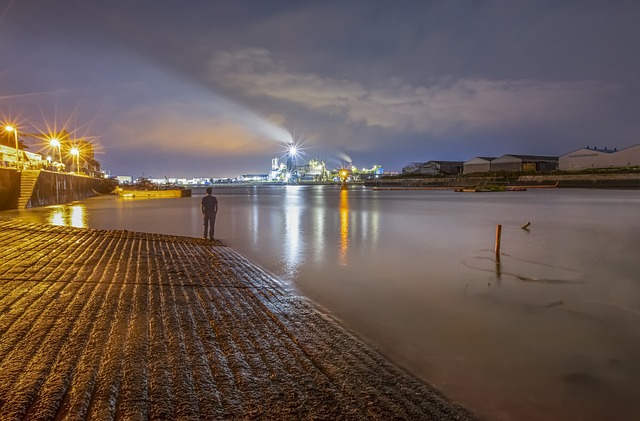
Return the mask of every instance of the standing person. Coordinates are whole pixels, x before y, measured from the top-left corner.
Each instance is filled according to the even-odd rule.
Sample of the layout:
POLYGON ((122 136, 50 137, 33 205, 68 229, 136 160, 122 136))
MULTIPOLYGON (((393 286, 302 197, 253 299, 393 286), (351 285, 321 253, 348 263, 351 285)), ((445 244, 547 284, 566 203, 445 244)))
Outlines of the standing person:
POLYGON ((203 216, 204 224, 204 234, 203 236, 206 240, 207 236, 210 240, 214 240, 214 229, 216 216, 218 209, 218 202, 216 197, 212 195, 212 188, 207 186, 206 193, 201 202, 201 207, 203 216))

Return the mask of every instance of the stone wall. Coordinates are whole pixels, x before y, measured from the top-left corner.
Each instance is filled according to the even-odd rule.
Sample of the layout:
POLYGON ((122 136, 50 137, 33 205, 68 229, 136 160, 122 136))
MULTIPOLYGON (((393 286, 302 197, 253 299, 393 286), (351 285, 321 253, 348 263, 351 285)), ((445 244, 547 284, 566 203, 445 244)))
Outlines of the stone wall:
MULTIPOLYGON (((35 207, 66 203, 91 197, 100 194, 108 194, 116 188, 116 182, 108 179, 102 179, 63 173, 41 171, 27 207, 35 207)), ((16 209, 20 187, 20 173, 12 169, 0 169, 0 210, 16 209)))
POLYGON ((16 209, 20 182, 20 173, 14 169, 0 168, 0 210, 16 209))

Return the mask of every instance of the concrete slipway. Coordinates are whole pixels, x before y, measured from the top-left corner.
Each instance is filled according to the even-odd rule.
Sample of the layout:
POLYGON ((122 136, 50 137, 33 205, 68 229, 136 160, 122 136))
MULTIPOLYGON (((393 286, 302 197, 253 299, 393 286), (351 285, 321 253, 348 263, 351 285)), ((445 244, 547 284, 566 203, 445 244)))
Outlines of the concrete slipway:
POLYGON ((128 232, 81 229, 0 221, 0 420, 41 419, 353 419, 470 420, 473 416, 429 387, 391 364, 370 346, 346 330, 341 325, 237 253, 221 244, 190 238, 128 232))

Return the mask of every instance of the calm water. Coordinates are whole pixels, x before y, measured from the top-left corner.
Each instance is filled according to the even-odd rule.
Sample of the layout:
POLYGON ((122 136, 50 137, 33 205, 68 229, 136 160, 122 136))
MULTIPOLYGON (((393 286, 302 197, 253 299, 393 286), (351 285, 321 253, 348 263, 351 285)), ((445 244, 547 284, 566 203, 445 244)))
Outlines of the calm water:
MULTIPOLYGON (((326 186, 285 186, 252 188, 220 188, 214 193, 220 201, 216 236, 317 302, 362 336, 376 345, 384 354, 482 416, 498 420, 561 420, 640 419, 640 191, 566 190, 562 189, 501 193, 457 193, 446 191, 373 191, 357 187, 347 190, 326 186), (502 253, 498 264, 493 251, 496 224, 502 224, 502 253), (532 222, 529 231, 519 228, 527 222, 532 222)), ((180 199, 123 200, 115 197, 100 197, 69 205, 0 213, 0 217, 57 224, 201 236, 200 191, 194 191, 195 197, 180 199)))

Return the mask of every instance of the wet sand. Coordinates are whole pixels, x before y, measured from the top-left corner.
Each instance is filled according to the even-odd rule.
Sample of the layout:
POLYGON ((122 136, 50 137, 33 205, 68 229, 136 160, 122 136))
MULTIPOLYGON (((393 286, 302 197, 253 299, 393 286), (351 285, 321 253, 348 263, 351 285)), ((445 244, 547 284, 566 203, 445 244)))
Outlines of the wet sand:
POLYGON ((0 222, 0 419, 383 419, 474 420, 468 411, 445 398, 438 391, 393 365, 369 345, 341 326, 336 320, 222 243, 184 237, 117 231, 81 229, 14 222, 0 222))

